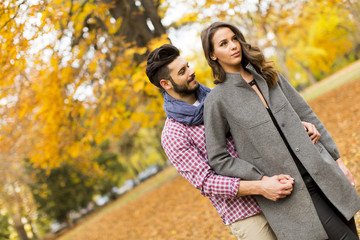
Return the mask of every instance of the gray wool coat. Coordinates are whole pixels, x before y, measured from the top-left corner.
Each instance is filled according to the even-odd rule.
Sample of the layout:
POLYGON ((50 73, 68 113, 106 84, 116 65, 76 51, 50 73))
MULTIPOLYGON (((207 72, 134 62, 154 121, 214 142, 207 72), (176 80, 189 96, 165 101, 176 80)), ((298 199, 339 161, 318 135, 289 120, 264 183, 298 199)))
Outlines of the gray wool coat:
MULTIPOLYGON (((255 196, 264 214, 279 240, 312 240, 327 239, 327 235, 320 221, 310 196, 295 163, 258 95, 244 79, 238 73, 227 73, 226 80, 214 88, 206 98, 204 110, 204 119, 207 151, 210 164, 217 174, 241 178, 245 180, 260 180, 263 175, 270 176, 281 174, 289 174, 295 179, 294 188, 291 195, 275 202, 260 196, 255 196), (236 145, 239 158, 232 158, 226 150, 226 137, 230 132, 236 145)), ((340 155, 335 143, 323 124, 318 118, 306 102, 284 77, 280 75, 278 85, 269 89, 265 81, 250 64, 246 68, 252 73, 267 102, 293 151, 315 181, 330 201, 349 221, 360 208, 360 199, 356 191, 335 161, 340 155), (321 135, 320 142, 313 144, 303 127, 301 121, 306 121, 315 125, 321 135)))

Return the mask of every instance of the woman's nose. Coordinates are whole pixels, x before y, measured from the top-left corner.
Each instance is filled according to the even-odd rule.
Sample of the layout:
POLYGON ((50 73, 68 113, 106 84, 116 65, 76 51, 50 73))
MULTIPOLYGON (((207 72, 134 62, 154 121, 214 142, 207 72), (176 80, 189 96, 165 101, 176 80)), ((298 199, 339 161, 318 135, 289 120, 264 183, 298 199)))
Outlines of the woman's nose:
POLYGON ((230 42, 230 48, 232 49, 236 49, 237 47, 236 43, 232 42, 230 42))

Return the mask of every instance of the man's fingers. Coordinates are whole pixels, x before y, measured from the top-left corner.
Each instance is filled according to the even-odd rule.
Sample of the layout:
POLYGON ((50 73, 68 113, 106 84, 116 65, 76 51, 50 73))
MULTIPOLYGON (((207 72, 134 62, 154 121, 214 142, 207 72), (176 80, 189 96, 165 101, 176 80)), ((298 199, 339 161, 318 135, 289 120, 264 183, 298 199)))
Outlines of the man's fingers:
POLYGON ((279 194, 278 197, 277 197, 273 200, 276 201, 276 200, 288 197, 291 193, 291 191, 281 194, 279 194))
POLYGON ((286 188, 283 190, 283 194, 287 194, 291 193, 293 189, 292 185, 290 185, 290 186, 286 188))
POLYGON ((279 198, 285 198, 290 195, 291 195, 293 189, 291 187, 290 189, 286 189, 282 191, 279 195, 279 198))
POLYGON ((290 175, 280 174, 281 175, 277 175, 277 179, 280 180, 289 180, 293 179, 290 175))
POLYGON ((292 187, 292 184, 294 184, 294 179, 289 175, 279 175, 278 174, 277 179, 281 184, 286 184, 288 185, 283 187, 285 188, 292 187))
POLYGON ((283 179, 278 181, 282 184, 284 184, 283 188, 286 189, 292 187, 293 183, 294 185, 294 181, 293 179, 287 180, 285 180, 283 179))

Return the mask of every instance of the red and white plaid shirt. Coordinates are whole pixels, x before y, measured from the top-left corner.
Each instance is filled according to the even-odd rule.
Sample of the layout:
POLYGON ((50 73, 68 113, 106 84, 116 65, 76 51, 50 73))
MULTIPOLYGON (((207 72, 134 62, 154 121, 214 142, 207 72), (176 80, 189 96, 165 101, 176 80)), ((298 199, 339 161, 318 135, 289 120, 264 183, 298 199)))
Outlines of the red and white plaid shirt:
MULTIPOLYGON (((238 220, 252 216, 261 212, 261 210, 256 201, 252 196, 236 197, 241 179, 218 175, 213 171, 208 163, 208 157, 206 152, 205 139, 205 130, 204 125, 194 126, 188 126, 173 119, 167 119, 162 134, 161 142, 165 152, 169 159, 180 175, 186 179, 201 192, 201 194, 209 198, 212 204, 220 215, 223 222, 226 225, 233 223, 238 220)), ((233 140, 230 137, 227 141, 227 149, 231 156, 238 157, 233 140)))

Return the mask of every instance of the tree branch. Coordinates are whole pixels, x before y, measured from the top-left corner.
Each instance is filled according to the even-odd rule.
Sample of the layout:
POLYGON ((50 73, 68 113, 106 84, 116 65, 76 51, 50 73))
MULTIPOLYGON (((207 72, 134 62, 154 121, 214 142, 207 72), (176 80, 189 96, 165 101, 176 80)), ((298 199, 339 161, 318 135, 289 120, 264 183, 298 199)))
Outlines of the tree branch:
POLYGON ((12 18, 8 19, 0 28, 0 31, 10 22, 16 18, 19 12, 21 5, 25 4, 26 2, 26 0, 25 0, 19 4, 15 14, 12 18))

